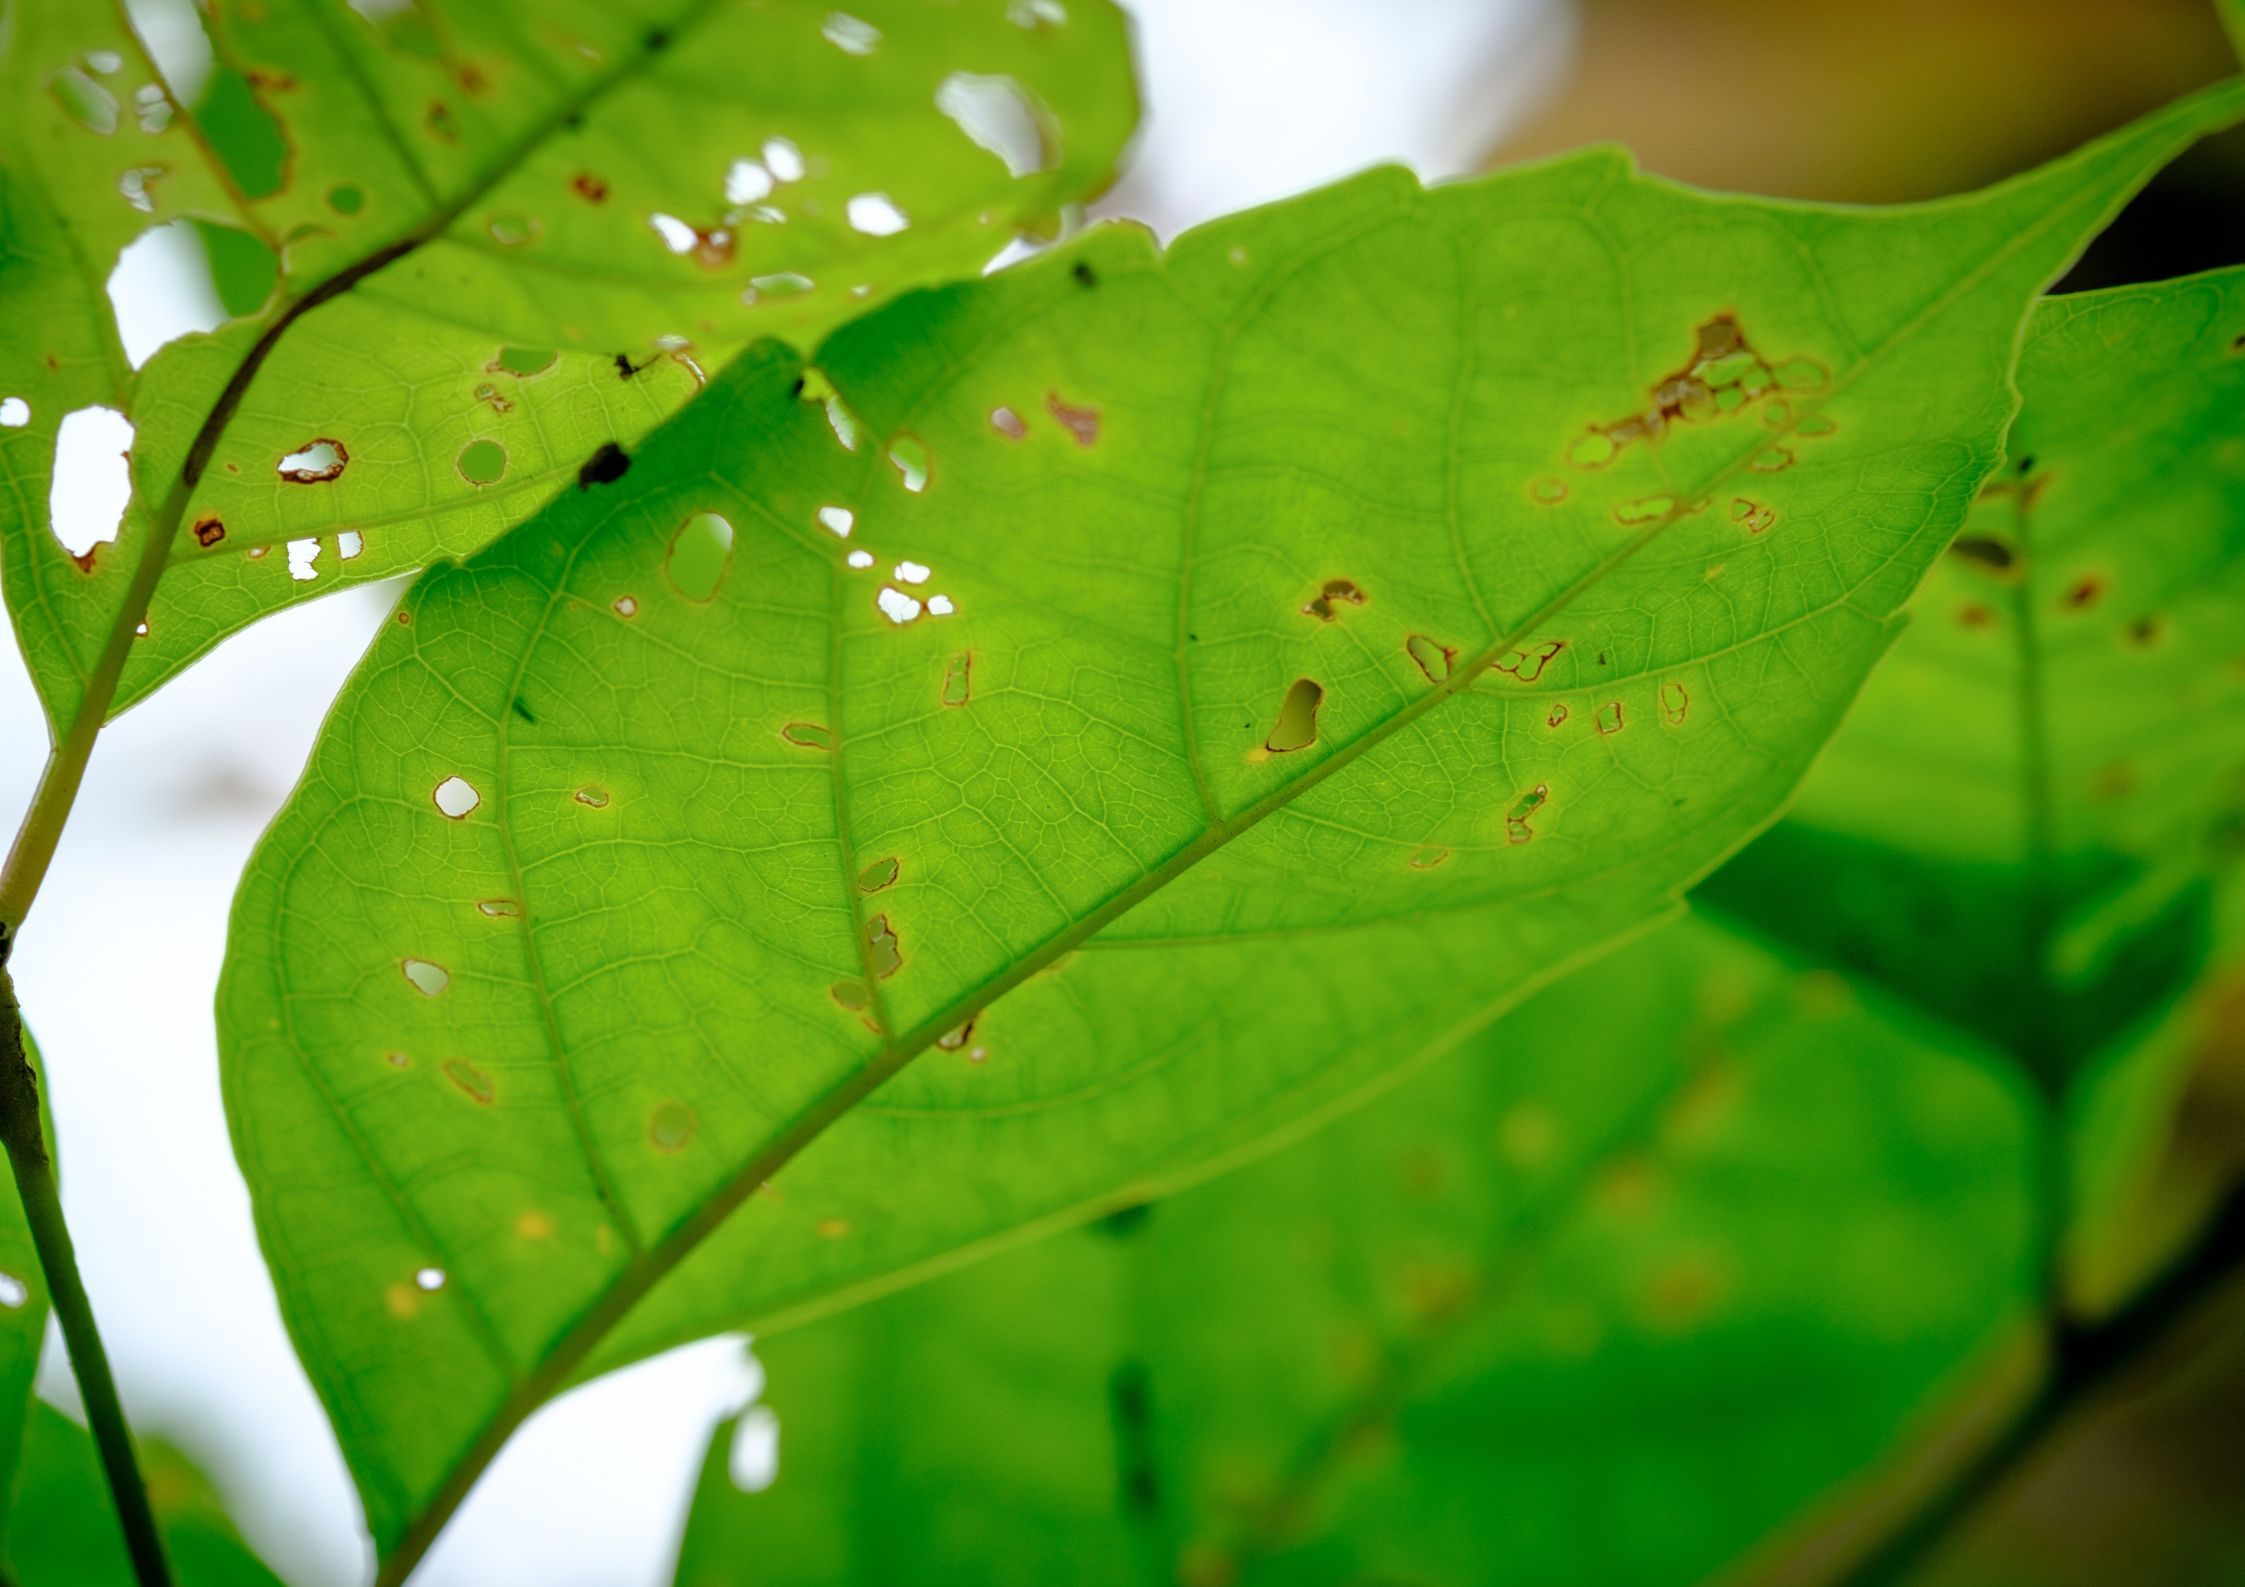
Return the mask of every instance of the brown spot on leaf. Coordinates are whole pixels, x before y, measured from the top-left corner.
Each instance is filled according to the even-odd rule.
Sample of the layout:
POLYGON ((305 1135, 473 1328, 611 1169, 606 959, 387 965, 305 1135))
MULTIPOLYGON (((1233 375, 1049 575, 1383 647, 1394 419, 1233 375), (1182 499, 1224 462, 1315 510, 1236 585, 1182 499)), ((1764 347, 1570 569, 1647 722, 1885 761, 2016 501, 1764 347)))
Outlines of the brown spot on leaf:
POLYGON ((1060 425, 1070 433, 1079 447, 1089 448, 1098 441, 1101 423, 1099 411, 1095 406, 1069 404, 1056 392, 1048 391, 1046 398, 1046 409, 1060 425))

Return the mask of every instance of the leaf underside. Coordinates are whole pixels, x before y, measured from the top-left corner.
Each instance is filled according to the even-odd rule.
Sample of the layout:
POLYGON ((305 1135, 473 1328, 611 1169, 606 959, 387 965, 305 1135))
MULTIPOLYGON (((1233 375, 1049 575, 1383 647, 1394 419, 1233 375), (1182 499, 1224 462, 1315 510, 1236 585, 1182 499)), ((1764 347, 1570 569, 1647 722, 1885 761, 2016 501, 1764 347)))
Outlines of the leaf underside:
POLYGON ((780 1478, 768 1494, 735 1490, 722 1427, 699 1486, 676 1577, 678 1587, 844 1583, 1443 1582, 1562 1581, 1582 1587, 1709 1579, 1928 1418, 1962 1363, 1995 1350, 2034 1302, 2029 1099, 1985 1054, 1866 1006, 1830 975, 1790 971, 1766 952, 1696 919, 1666 928, 1537 996, 1447 1063, 1313 1140, 1217 1182, 757 1346, 780 1425, 780 1478))
POLYGON ((145 555, 166 562, 113 703, 123 709, 249 621, 308 597, 469 553, 530 514, 610 442, 633 443, 699 389, 707 372, 761 335, 810 344, 827 329, 910 285, 970 274, 1010 238, 1103 186, 1136 115, 1120 15, 1103 0, 1076 0, 1063 13, 988 0, 937 9, 908 0, 857 3, 845 49, 829 5, 595 0, 419 5, 372 20, 338 0, 221 5, 209 25, 217 72, 202 108, 226 147, 273 139, 269 168, 219 170, 128 34, 102 8, 53 1, 12 7, 1 75, 11 117, 0 285, 37 313, 10 317, 8 395, 28 401, 30 424, 0 431, 0 470, 16 490, 0 539, 10 612, 57 730, 78 714, 145 555), (279 289, 255 316, 169 346, 138 374, 127 368, 103 289, 120 247, 143 226, 187 217, 232 228, 280 259, 279 289), (64 412, 92 402, 120 408, 138 425, 125 530, 81 564, 45 528, 55 429, 64 412))
POLYGON ((2104 1219, 2136 1160, 2166 1146, 2176 1076, 2208 1038, 2191 1006, 2160 1019, 2172 981, 2138 985, 2127 1018, 2157 1023, 2106 1063, 2127 1078, 2070 1126, 2085 1183, 2070 1207, 2047 1207, 2037 1139, 2062 1121, 2027 1085, 2021 1005, 2054 1002, 2076 1061, 2097 1057, 2058 961, 2087 951, 2034 938, 2023 872, 2042 865, 2052 918, 2103 951, 2161 926, 2134 898, 2224 891, 2240 792, 2238 666, 2245 271, 2043 302, 2022 349, 2009 456, 1786 822, 1701 888, 1827 962, 1857 941, 1916 953, 1853 964, 1881 989, 1860 1000, 1831 975, 1800 975, 1705 921, 1670 928, 1555 986, 1389 1102, 1215 1185, 758 1345, 782 1426, 782 1481, 768 1496, 735 1488, 729 1422, 712 1441, 676 1576, 681 1587, 813 1580, 1271 1580, 1703 1579, 1752 1546, 1779 1577, 1789 1538, 1829 1551, 1835 1485, 1958 1419, 2021 1390, 2018 1321, 2040 1305, 2047 1228, 2104 1219), (2053 959, 1960 988, 1937 973, 1994 945, 2053 959), (1938 928, 1960 898, 1980 901, 1971 939, 1938 928), (1859 859, 1871 834, 1887 858, 1883 878, 1859 859))
POLYGON ((302 785, 244 878, 219 1002, 229 1113, 287 1315, 396 1570, 413 1558, 514 1424, 569 1379, 708 1332, 800 1316, 1022 1228, 1146 1193, 1341 1109, 1482 1024, 1540 982, 1648 920, 1772 815, 1840 716, 2000 449, 2014 341, 2030 298, 2158 160, 2238 104, 2227 87, 2021 181, 1957 202, 1882 213, 1715 199, 1641 178, 1604 153, 1429 192, 1388 170, 1187 235, 1165 256, 1114 228, 984 282, 912 296, 829 340, 812 374, 773 346, 752 351, 630 461, 629 483, 568 492, 521 533, 418 584, 338 705, 302 785))

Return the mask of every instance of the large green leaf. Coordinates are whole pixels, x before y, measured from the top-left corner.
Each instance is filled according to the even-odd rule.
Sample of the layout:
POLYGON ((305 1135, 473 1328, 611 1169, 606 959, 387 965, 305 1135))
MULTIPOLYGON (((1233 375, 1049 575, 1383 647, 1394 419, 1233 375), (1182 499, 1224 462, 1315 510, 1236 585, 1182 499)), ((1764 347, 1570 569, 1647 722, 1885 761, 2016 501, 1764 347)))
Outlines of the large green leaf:
MULTIPOLYGON (((86 1431, 53 1407, 35 1405, 25 1445, 17 1509, 4 1549, 12 1582, 18 1587, 131 1587, 136 1580, 110 1502, 93 1442, 86 1431)), ((146 1440, 139 1446, 140 1465, 179 1587, 280 1587, 279 1580, 240 1539, 210 1483, 181 1450, 161 1440, 146 1440)))
POLYGON ((1460 1056, 1319 1137, 1211 1185, 758 1345, 780 1427, 778 1483, 761 1495, 734 1489, 720 1432, 689 1521, 677 1587, 890 1583, 1548 1582, 1593 1587, 1700 1581, 1779 1530, 1831 1487, 1947 1417, 1955 1380, 2013 1342, 2036 1294, 2030 1095, 1992 1058, 1857 1000, 1836 976, 1798 973, 1719 929, 1690 921, 1657 933, 1532 999, 1460 1056))
POLYGON ((1121 22, 1107 0, 1047 6, 980 0, 940 9, 915 0, 753 6, 737 0, 508 0, 356 10, 340 0, 269 0, 221 6, 210 22, 219 68, 199 108, 234 167, 222 184, 159 87, 144 134, 134 119, 146 75, 105 9, 63 0, 17 0, 9 9, 8 285, 54 311, 11 319, 10 343, 36 376, 32 427, 5 436, 11 478, 33 484, 63 408, 95 400, 124 407, 140 427, 132 468, 139 495, 121 540, 80 566, 45 529, 44 492, 23 488, 0 533, 10 609, 57 730, 74 720, 157 573, 144 634, 130 646, 115 704, 132 703, 233 630, 296 599, 472 551, 568 483, 604 442, 633 442, 701 386, 705 372, 760 335, 811 341, 826 328, 913 283, 971 273, 1008 238, 1104 183, 1135 116, 1121 22), (142 220, 118 193, 122 172, 155 172, 137 181, 172 209, 232 223, 279 254, 281 287, 254 318, 166 349, 135 379, 123 369, 100 291, 119 245, 142 220), (137 64, 107 77, 85 64, 105 50, 137 64), (88 124, 86 91, 111 105, 88 124))
POLYGON ((2204 1010, 2176 1005, 2209 965, 2236 962, 2237 865, 2245 847, 2245 413, 2245 270, 2049 301, 2036 313, 2018 370, 2024 405, 2010 439, 2010 461, 1918 598, 1913 622, 1783 824, 1708 883, 1706 897, 1860 970, 2011 1051, 2055 1099, 2094 1097, 2081 1170, 2085 1205, 2107 1202, 2126 1144, 2100 1116, 2121 1108, 2156 1126, 2142 1091, 2171 1095, 2201 1040, 2204 1010))
POLYGON ((1968 199, 1884 213, 1716 199, 1643 178, 1605 152, 1430 192, 1390 170, 1202 230, 1161 255, 1134 229, 1104 228, 1016 272, 909 298, 829 340, 815 376, 770 346, 736 364, 609 483, 569 492, 522 532, 418 584, 338 704, 305 780, 248 868, 219 1006, 229 1111, 286 1313, 397 1573, 515 1425, 570 1378, 712 1331, 824 1306, 985 1241, 1195 1172, 1350 1104, 1649 917, 1772 814, 1889 640, 1894 613, 1960 522, 2011 413, 2011 352, 2031 296, 2159 159, 2245 98, 2229 85, 2035 175, 1968 199))

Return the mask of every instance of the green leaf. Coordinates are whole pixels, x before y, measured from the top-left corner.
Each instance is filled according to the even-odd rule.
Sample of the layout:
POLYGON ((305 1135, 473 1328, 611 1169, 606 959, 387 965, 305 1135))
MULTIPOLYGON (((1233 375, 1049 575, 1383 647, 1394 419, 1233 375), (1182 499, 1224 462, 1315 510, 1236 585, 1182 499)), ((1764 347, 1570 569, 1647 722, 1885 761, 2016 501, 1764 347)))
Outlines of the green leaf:
POLYGON ((1962 535, 1916 598, 1913 621, 1783 824, 1709 882, 1704 898, 1862 972, 1999 1045, 2084 1118, 2078 1175, 2084 1214, 2106 1210, 2140 1152, 2157 1147, 2165 1106, 2201 1045, 2205 1010, 2176 1004, 2209 970, 2239 960, 2239 858, 2245 855, 2245 673, 2238 665, 2245 593, 2245 271, 2050 300, 2036 312, 2017 376, 2024 398, 2005 472, 1984 490, 1962 535), (2137 1117, 2122 1130, 2110 1109, 2137 1117))
MULTIPOLYGON (((131 1587, 135 1580, 109 1499, 93 1442, 86 1430, 49 1405, 34 1406, 6 1555, 16 1587, 131 1587)), ((138 1450, 147 1488, 180 1587, 281 1587, 278 1579, 240 1539, 210 1483, 183 1452, 160 1439, 143 1440, 138 1450)))
MULTIPOLYGON (((21 318, 10 335, 29 368, 52 354, 77 382, 33 395, 40 424, 89 399, 123 406, 140 427, 133 472, 139 496, 121 539, 81 568, 43 528, 43 495, 23 492, 0 530, 10 608, 58 733, 123 665, 114 706, 133 703, 231 632, 295 600, 473 551, 567 484, 604 442, 632 443, 699 388, 706 372, 761 335, 811 342, 829 327, 910 285, 970 274, 1022 227, 1039 228, 1104 183, 1135 116, 1121 17, 1103 0, 1078 0, 1064 11, 986 0, 939 9, 911 0, 857 2, 846 49, 831 5, 533 0, 404 8, 372 21, 333 0, 278 0, 226 8, 211 22, 219 72, 199 108, 230 170, 223 183, 174 124, 156 161, 129 122, 103 134, 38 90, 116 30, 91 7, 39 0, 14 7, 7 59, 22 149, 9 180, 42 203, 8 215, 7 245, 35 295, 67 300, 68 313, 21 318), (100 290, 133 213, 117 195, 120 170, 160 166, 165 202, 236 226, 281 258, 280 289, 253 319, 170 347, 133 379, 119 361, 100 290), (132 614, 157 575, 143 636, 131 643, 132 614)), ((52 456, 50 429, 8 438, 27 458, 52 456)))
POLYGON ((2011 413, 2010 356, 2031 296, 2160 158, 2241 103, 2230 85, 2022 181, 1950 203, 1881 213, 1716 199, 1643 178, 1604 152, 1429 192, 1391 170, 1197 231, 1165 255, 1118 227, 988 280, 911 297, 830 339, 813 374, 775 347, 752 352, 630 461, 628 482, 589 485, 469 563, 425 576, 338 703, 306 776, 244 877, 219 1004, 229 1112, 285 1310, 396 1578, 516 1424, 568 1380, 695 1336, 822 1307, 985 1243, 1195 1174, 1355 1103, 1585 955, 1652 918, 1775 811, 1889 639, 1893 614, 1959 524, 2011 413), (711 596, 677 564, 713 513, 731 528, 729 565, 711 596))
POLYGON ((1993 1060, 1920 1019, 1888 1017, 1829 974, 1801 974, 1721 929, 1691 921, 1656 933, 1538 996, 1447 1063, 1339 1126, 1214 1184, 757 1345, 779 1422, 779 1480, 764 1494, 734 1489, 722 1429, 698 1488, 677 1587, 870 1583, 1567 1582, 1571 1587, 1707 1580, 1847 1479, 1948 1419, 1960 1369, 2001 1353, 2035 1303, 2030 1096, 1993 1060))

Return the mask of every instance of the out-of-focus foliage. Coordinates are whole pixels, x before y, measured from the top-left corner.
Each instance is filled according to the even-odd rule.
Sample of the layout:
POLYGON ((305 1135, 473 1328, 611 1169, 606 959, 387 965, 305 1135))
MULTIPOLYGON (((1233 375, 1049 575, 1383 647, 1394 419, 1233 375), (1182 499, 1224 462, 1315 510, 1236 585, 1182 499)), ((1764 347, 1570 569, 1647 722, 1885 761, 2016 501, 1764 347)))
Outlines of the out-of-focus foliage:
POLYGON ((1764 205, 1645 182, 1606 153, 1431 192, 1386 172, 1195 232, 1165 255, 1112 228, 992 280, 915 296, 847 328, 808 371, 775 352, 741 361, 644 449, 485 554, 421 582, 338 705, 303 786, 253 863, 237 908, 221 1009, 231 1116, 291 1325, 366 1495, 377 1541, 401 1571, 514 1424, 570 1378, 695 1336, 820 1306, 966 1247, 1190 1175, 1350 1104, 1672 901, 1776 809, 1891 638, 1894 612, 1960 524, 2011 414, 2010 361, 2029 301, 2153 167, 2240 103, 2236 88, 2198 98, 2030 177, 1942 205, 1889 212, 1764 205))
MULTIPOLYGON (((2115 1218, 2161 1148, 2176 1094, 2234 1016, 2242 949, 2239 861, 2245 860, 2245 355, 2245 270, 2050 301, 2038 312, 2018 370, 2025 405, 2010 437, 2008 462, 1915 602, 1914 621, 1781 825, 1709 883, 1702 896, 1885 986, 2007 1051, 2075 1120, 2078 1211, 2101 1224, 2115 1218)), ((2156 1253, 2090 1249, 2085 1299, 2103 1305, 2156 1253)))
MULTIPOLYGON (((25 1437, 15 1505, 5 1540, 5 1559, 14 1587, 131 1587, 135 1580, 89 1434, 61 1412, 35 1403, 25 1437)), ((240 1539, 210 1483, 181 1450, 161 1440, 145 1440, 140 1448, 140 1467, 179 1587, 281 1587, 278 1579, 240 1539)))
POLYGON ((649 0, 478 0, 355 9, 332 0, 225 0, 207 18, 213 75, 190 113, 110 5, 11 0, 0 39, 0 259, 6 399, 28 404, 28 422, 0 431, 0 473, 15 497, 0 524, 0 567, 17 632, 56 728, 74 721, 113 647, 126 644, 119 709, 255 618, 310 596, 473 551, 567 485, 605 442, 634 443, 757 336, 801 343, 902 289, 971 273, 1021 228, 1042 228, 1106 181, 1136 115, 1120 18, 1105 0, 1054 5, 863 0, 847 16, 824 4, 649 0), (103 288, 123 246, 147 227, 182 217, 204 225, 230 306, 255 312, 129 369, 103 288), (117 540, 75 556, 46 529, 55 430, 66 413, 98 403, 135 422, 134 497, 117 540), (133 614, 159 572, 137 641, 133 614))
POLYGON ((1901 1438, 1931 1432, 1960 1371, 2013 1349, 2036 1290, 2032 1096, 1977 1046, 1696 920, 1663 929, 1541 994, 1454 1058, 1353 1119, 1223 1180, 760 1344, 781 1429, 779 1481, 767 1494, 734 1489, 722 1433, 701 1481, 677 1587, 844 1583, 1566 1582, 1572 1587, 1694 1581, 1737 1559, 1901 1438))

